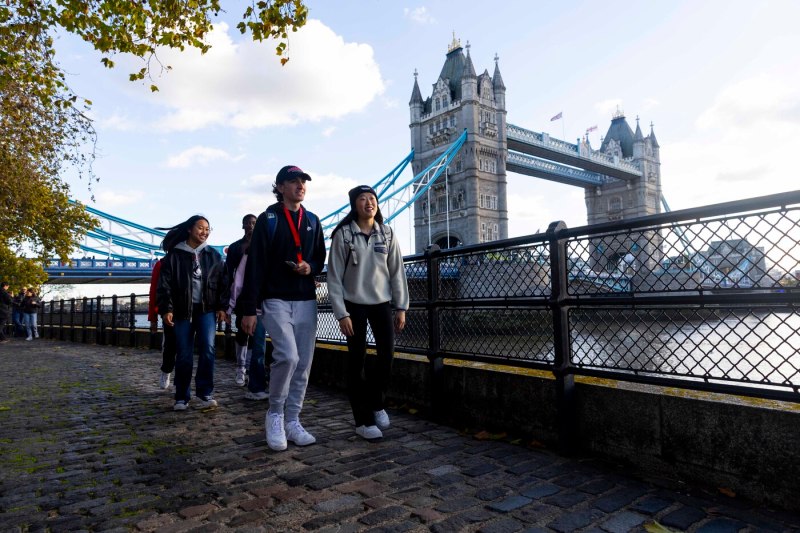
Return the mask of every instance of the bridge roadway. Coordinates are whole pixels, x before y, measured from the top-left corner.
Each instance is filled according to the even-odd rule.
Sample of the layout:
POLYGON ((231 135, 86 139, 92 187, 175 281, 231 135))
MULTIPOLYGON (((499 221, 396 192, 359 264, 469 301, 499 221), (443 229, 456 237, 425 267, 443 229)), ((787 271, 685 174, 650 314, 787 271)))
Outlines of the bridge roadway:
POLYGON ((0 531, 255 531, 394 532, 633 531, 670 532, 798 531, 800 516, 757 508, 733 497, 699 492, 691 487, 629 477, 626 472, 587 458, 565 458, 551 451, 506 438, 487 438, 438 425, 404 408, 389 409, 393 424, 380 442, 367 442, 355 437, 346 397, 339 391, 310 385, 303 414, 304 425, 318 437, 316 445, 274 453, 265 446, 263 419, 267 403, 243 400, 243 390, 233 384, 233 363, 221 359, 217 365, 217 410, 173 412, 171 394, 156 387, 160 356, 157 352, 43 340, 28 342, 16 338, 0 349, 0 531))

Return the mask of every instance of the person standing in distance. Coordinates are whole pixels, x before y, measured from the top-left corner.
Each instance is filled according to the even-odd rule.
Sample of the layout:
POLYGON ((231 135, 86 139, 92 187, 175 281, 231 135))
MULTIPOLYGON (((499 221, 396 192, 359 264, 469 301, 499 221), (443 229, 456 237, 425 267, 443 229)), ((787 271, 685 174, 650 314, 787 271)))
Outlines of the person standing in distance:
POLYGON ((382 431, 391 425, 384 405, 385 394, 388 388, 394 351, 394 335, 405 328, 405 314, 409 304, 408 286, 401 250, 391 227, 384 225, 375 191, 365 184, 349 190, 351 210, 332 232, 327 281, 329 297, 334 315, 338 319, 341 332, 346 336, 348 347, 347 372, 347 389, 356 427, 356 434, 365 439, 382 438, 382 431), (373 357, 366 354, 368 322, 375 338, 377 355, 373 357))
POLYGON ((22 303, 26 294, 27 290, 26 288, 22 288, 17 295, 13 297, 13 301, 12 318, 14 326, 13 337, 24 336, 25 331, 24 316, 24 312, 22 308, 22 303))
MULTIPOLYGON (((171 376, 175 366, 176 350, 177 352, 174 328, 164 323, 162 330, 162 363, 159 374, 159 387, 162 389, 168 389, 170 385, 171 376)), ((154 265, 151 274, 151 278, 149 290, 148 319, 150 323, 150 329, 153 334, 157 333, 158 325, 158 321, 157 290, 163 258, 160 258, 154 265)))
POLYGON ((250 336, 244 332, 241 326, 242 315, 237 306, 237 299, 241 292, 249 249, 256 223, 257 217, 252 214, 246 214, 242 220, 242 228, 245 233, 243 237, 229 246, 226 261, 226 271, 230 284, 230 298, 228 310, 228 321, 231 314, 235 314, 237 331, 235 336, 237 368, 235 376, 235 383, 240 386, 247 385, 248 390, 245 394, 245 399, 254 400, 265 400, 269 397, 265 387, 268 380, 265 364, 266 348, 266 334, 261 320, 257 321, 254 335, 250 336))
POLYGON ((8 293, 9 283, 3 281, 0 285, 0 343, 5 343, 9 342, 5 334, 6 324, 11 313, 13 302, 13 297, 8 293))
POLYGON ((243 315, 242 328, 246 333, 253 334, 256 326, 256 308, 261 307, 261 317, 273 343, 273 361, 271 365, 269 388, 269 407, 265 421, 267 444, 273 450, 279 451, 287 449, 287 439, 300 446, 316 443, 315 437, 304 429, 299 419, 308 382, 316 339, 317 315, 316 289, 314 276, 320 273, 324 267, 326 252, 320 220, 302 206, 310 176, 296 166, 289 165, 279 169, 273 189, 278 202, 271 205, 258 217, 250 247, 242 290, 236 305, 243 315))
POLYGON ((37 315, 41 302, 33 289, 29 288, 27 291, 22 303, 22 307, 24 314, 24 318, 27 334, 26 341, 30 341, 35 338, 39 338, 39 335, 37 325, 37 315))
POLYGON ((215 325, 226 318, 225 310, 228 298, 224 267, 220 252, 206 244, 211 229, 208 221, 204 216, 196 215, 169 229, 162 243, 162 247, 167 253, 163 259, 157 289, 157 305, 165 326, 174 327, 177 351, 175 366, 175 399, 174 410, 181 411, 188 409, 194 354, 194 341, 198 342, 198 366, 195 378, 195 386, 200 408, 217 407, 217 401, 213 398, 215 353, 215 325))

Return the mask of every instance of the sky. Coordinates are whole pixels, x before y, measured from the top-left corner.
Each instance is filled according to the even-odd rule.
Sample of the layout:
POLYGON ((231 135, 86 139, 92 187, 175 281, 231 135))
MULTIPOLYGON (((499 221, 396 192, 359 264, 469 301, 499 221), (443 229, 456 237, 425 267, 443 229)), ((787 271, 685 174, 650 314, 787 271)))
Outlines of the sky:
MULTIPOLYGON (((101 66, 99 54, 73 36, 61 35, 57 41, 58 59, 74 92, 93 101, 91 114, 98 134, 95 185, 65 174, 73 197, 99 210, 149 227, 174 225, 199 212, 212 222, 211 244, 226 245, 241 237, 241 216, 259 212, 275 200, 270 188, 280 167, 296 164, 312 176, 304 205, 322 217, 346 203, 351 186, 376 183, 410 152, 409 103, 416 70, 423 98, 430 96, 454 36, 469 47, 476 73, 493 72, 495 54, 506 87, 507 122, 574 142, 592 126, 599 126, 588 138, 597 149, 616 109, 623 111, 634 130, 637 116, 646 135, 652 126, 660 145, 663 194, 674 210, 798 189, 794 146, 800 136, 800 2, 726 0, 650 2, 584 1, 423 2, 419 3, 311 0, 307 25, 289 37, 289 62, 281 67, 272 42, 254 43, 234 27, 247 3, 227 1, 210 37, 210 52, 160 50, 158 59, 171 70, 155 72, 156 94, 144 83, 128 81, 128 74, 141 68, 141 60, 118 56, 114 70, 101 66), (549 121, 561 111, 563 121, 549 121)), ((530 234, 558 219, 573 227, 587 224, 582 189, 508 173, 509 237, 530 234)), ((408 218, 394 221, 403 253, 414 251, 408 218)), ((80 295, 113 294, 115 285, 80 290, 80 295)), ((410 165, 401 180, 411 179, 410 165)))

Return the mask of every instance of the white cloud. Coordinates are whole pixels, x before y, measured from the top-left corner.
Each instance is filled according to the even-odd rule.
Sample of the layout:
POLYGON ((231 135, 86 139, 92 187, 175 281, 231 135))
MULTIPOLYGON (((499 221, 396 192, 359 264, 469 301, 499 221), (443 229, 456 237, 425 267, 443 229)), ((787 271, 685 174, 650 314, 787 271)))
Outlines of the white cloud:
POLYGON ((115 111, 111 116, 95 118, 95 123, 98 129, 106 130, 129 131, 135 130, 136 122, 128 116, 117 111, 115 111))
POLYGON ((336 127, 332 126, 327 128, 326 128, 322 131, 322 135, 325 137, 329 137, 336 131, 336 127))
POLYGON ((102 190, 95 193, 96 204, 106 210, 122 206, 134 204, 140 201, 144 196, 141 191, 133 190, 120 190, 114 191, 106 190, 102 190))
POLYGON ((228 161, 238 161, 242 156, 236 157, 232 156, 224 150, 202 146, 196 146, 183 151, 176 155, 169 157, 165 165, 169 168, 187 168, 193 165, 197 164, 205 166, 212 162, 219 160, 228 161))
POLYGON ((404 8, 404 17, 410 20, 415 23, 424 25, 429 24, 435 24, 436 20, 428 11, 426 7, 417 7, 412 9, 404 8))
POLYGON ((208 38, 212 47, 205 56, 193 49, 181 53, 170 50, 159 51, 160 60, 174 68, 158 82, 160 91, 155 95, 170 110, 157 124, 158 129, 188 131, 219 125, 245 129, 291 124, 339 117, 362 110, 384 91, 385 85, 371 47, 367 44, 349 43, 318 20, 309 20, 305 26, 290 36, 288 52, 290 61, 283 67, 274 54, 274 41, 255 43, 243 37, 235 42, 227 24, 218 24, 208 38))
POLYGON ((721 89, 714 100, 695 122, 695 130, 686 138, 678 142, 662 145, 662 172, 665 196, 673 208, 691 207, 793 190, 797 188, 791 177, 795 165, 796 139, 800 138, 800 78, 793 72, 763 73, 741 80, 721 89), (679 200, 673 201, 671 195, 679 200))
POLYGON ((791 121, 796 123, 800 117, 800 76, 792 76, 787 79, 782 79, 766 73, 742 80, 723 89, 710 109, 706 110, 697 120, 696 126, 701 129, 722 128, 749 128, 765 122, 776 122, 791 121))

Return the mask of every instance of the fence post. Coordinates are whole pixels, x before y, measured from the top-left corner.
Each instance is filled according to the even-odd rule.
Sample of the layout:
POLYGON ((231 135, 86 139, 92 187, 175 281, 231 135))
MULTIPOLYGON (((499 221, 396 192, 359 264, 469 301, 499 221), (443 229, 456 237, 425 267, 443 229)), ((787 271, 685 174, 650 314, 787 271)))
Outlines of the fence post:
POLYGON ((136 336, 136 297, 135 293, 131 293, 130 295, 129 330, 129 347, 137 347, 136 336))
POLYGON ((549 242, 551 281, 551 295, 548 303, 553 317, 554 365, 553 372, 555 377, 559 443, 560 448, 565 452, 573 452, 578 448, 575 401, 574 395, 575 389, 574 376, 571 365, 571 353, 569 327, 569 307, 563 303, 568 295, 568 253, 566 247, 566 239, 559 237, 567 227, 562 220, 550 224, 546 232, 549 242))
POLYGON ((118 298, 115 293, 112 297, 111 325, 111 344, 114 346, 118 346, 118 298))
POLYGON ((49 338, 56 338, 54 330, 54 323, 53 318, 55 311, 55 300, 50 300, 50 307, 49 326, 48 331, 49 329, 49 338))
POLYGON ((81 313, 81 317, 82 337, 81 339, 82 343, 87 343, 87 333, 86 314, 88 301, 89 301, 87 297, 83 297, 82 302, 81 313))
POLYGON ((446 411, 444 402, 446 397, 445 392, 444 367, 443 358, 439 355, 441 343, 439 323, 439 315, 437 306, 439 295, 439 261, 438 256, 441 250, 438 245, 433 244, 427 247, 425 251, 427 274, 427 300, 426 304, 428 324, 428 356, 430 367, 430 392, 432 417, 436 420, 442 420, 446 411))
POLYGON ((76 303, 74 297, 70 299, 70 326, 69 339, 71 342, 75 342, 75 323, 76 303))
POLYGON ((100 295, 96 296, 95 317, 96 338, 95 342, 99 345, 106 345, 105 322, 101 318, 101 314, 102 300, 100 295))
POLYGON ((59 312, 59 329, 58 340, 65 340, 64 323, 64 309, 65 305, 64 299, 60 299, 59 312))

